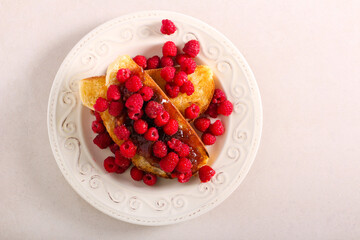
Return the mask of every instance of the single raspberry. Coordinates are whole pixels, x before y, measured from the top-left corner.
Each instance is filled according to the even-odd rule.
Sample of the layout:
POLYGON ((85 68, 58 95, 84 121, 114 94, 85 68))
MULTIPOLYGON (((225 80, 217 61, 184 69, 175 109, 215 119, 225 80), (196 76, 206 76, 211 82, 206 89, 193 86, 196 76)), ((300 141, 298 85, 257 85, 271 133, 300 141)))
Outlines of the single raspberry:
POLYGON ((141 119, 135 121, 133 126, 136 133, 137 132, 139 134, 143 134, 147 131, 148 127, 148 126, 147 122, 141 119))
POLYGON ((233 104, 228 100, 227 100, 223 102, 218 105, 217 109, 217 113, 220 114, 225 115, 223 116, 228 116, 232 113, 233 109, 233 104))
POLYGON ((162 158, 166 156, 167 154, 167 147, 165 143, 161 141, 157 141, 153 144, 152 148, 153 154, 155 157, 162 158))
POLYGON ((205 113, 206 114, 210 116, 212 118, 216 118, 218 115, 217 108, 218 108, 217 104, 211 103, 205 113))
POLYGON ((131 164, 131 160, 127 158, 126 158, 121 154, 120 150, 115 153, 115 164, 119 166, 119 167, 124 169, 126 170, 131 164))
POLYGON ((174 42, 170 41, 166 41, 162 48, 162 50, 163 56, 167 56, 174 57, 177 55, 177 48, 174 42))
POLYGON ((179 174, 178 178, 178 182, 183 183, 188 182, 192 176, 192 172, 190 169, 190 171, 183 173, 179 174))
POLYGON ((115 101, 119 100, 121 96, 119 89, 117 85, 111 85, 108 87, 107 94, 107 100, 110 101, 114 100, 115 101))
POLYGON ((207 165, 204 166, 199 169, 199 177, 201 181, 202 182, 206 182, 210 181, 210 179, 214 176, 216 172, 211 167, 207 165))
POLYGON ((165 125, 170 119, 170 114, 166 111, 164 111, 161 113, 155 118, 154 122, 156 126, 161 127, 165 125))
POLYGON ((209 133, 204 133, 201 137, 202 140, 205 145, 213 145, 216 141, 216 137, 213 135, 209 133))
POLYGON ((181 145, 183 144, 181 140, 180 142, 180 140, 175 138, 170 138, 172 139, 168 141, 167 144, 169 147, 171 149, 177 152, 181 150, 181 145))
POLYGON ((175 25, 171 20, 166 19, 162 20, 161 30, 160 28, 160 30, 162 34, 170 35, 174 33, 177 29, 175 25))
POLYGON ((180 91, 181 93, 185 93, 189 96, 191 96, 194 92, 195 91, 193 83, 190 81, 186 81, 186 83, 185 81, 181 87, 180 86, 180 91))
POLYGON ((115 143, 114 143, 109 146, 109 147, 111 151, 111 152, 115 154, 117 150, 118 151, 119 150, 119 146, 115 143))
POLYGON ((154 69, 159 68, 160 64, 160 57, 158 56, 154 56, 150 58, 147 61, 147 68, 150 69, 154 69))
POLYGON ((173 98, 177 97, 180 91, 180 87, 172 83, 167 83, 165 86, 165 90, 167 95, 171 98, 173 98))
POLYGON ((203 117, 201 118, 199 118, 195 120, 194 124, 197 130, 202 131, 200 132, 205 132, 209 127, 211 123, 209 118, 203 117))
POLYGON ((152 97, 154 93, 152 89, 151 88, 147 86, 143 86, 139 91, 138 93, 141 95, 144 101, 149 101, 152 97))
POLYGON ((157 179, 156 175, 155 175, 151 173, 146 173, 143 177, 143 181, 146 185, 151 186, 155 184, 156 184, 157 180, 157 179))
POLYGON ((183 143, 182 142, 181 147, 177 152, 180 158, 181 157, 186 157, 188 156, 190 152, 190 148, 187 144, 183 143))
POLYGON ((139 112, 139 110, 143 107, 143 103, 144 103, 143 99, 141 95, 137 93, 132 95, 126 100, 125 105, 128 109, 132 111, 136 111, 139 112))
POLYGON ((94 133, 101 133, 105 132, 106 128, 105 130, 105 127, 102 122, 97 121, 93 121, 92 124, 92 129, 94 133))
POLYGON ((130 173, 131 176, 133 180, 138 181, 142 180, 143 178, 144 172, 138 169, 138 168, 134 166, 134 167, 131 168, 130 173))
POLYGON ((181 158, 180 158, 178 163, 175 169, 177 172, 181 173, 185 173, 191 171, 192 165, 191 161, 187 158, 183 157, 181 158))
POLYGON ((108 109, 109 104, 108 104, 107 100, 101 97, 99 97, 96 101, 96 102, 93 107, 94 107, 94 110, 98 112, 103 112, 108 109))
POLYGON ((131 92, 136 92, 141 89, 143 85, 141 79, 137 76, 135 75, 131 77, 125 82, 125 87, 131 92))
POLYGON ((195 104, 192 104, 192 105, 185 109, 185 117, 189 119, 194 119, 198 117, 200 110, 199 106, 195 104))
POLYGON ((212 99, 212 103, 220 103, 226 100, 227 99, 225 93, 220 89, 215 89, 214 94, 212 99))
POLYGON ((185 59, 190 58, 190 56, 186 54, 178 54, 176 57, 176 61, 180 66, 181 64, 185 59))
POLYGON ((145 57, 141 55, 137 55, 137 56, 133 58, 133 59, 137 65, 138 65, 144 69, 147 67, 147 61, 145 57))
POLYGON ((96 121, 102 122, 102 120, 101 116, 99 112, 94 111, 94 116, 96 117, 96 121))
POLYGON ((174 66, 174 62, 172 58, 170 57, 163 56, 161 59, 161 67, 168 67, 166 66, 172 67, 174 66))
POLYGON ((170 119, 167 124, 163 127, 163 131, 166 132, 164 133, 170 136, 174 135, 178 130, 178 122, 174 119, 170 119))
POLYGON ((96 144, 99 148, 104 149, 108 147, 112 142, 112 140, 108 133, 106 132, 98 134, 93 140, 93 143, 96 144))
POLYGON ((198 41, 196 40, 191 40, 189 41, 185 44, 185 45, 183 49, 183 52, 187 54, 193 58, 197 56, 199 54, 200 50, 200 45, 198 41))
POLYGON ((145 108, 145 112, 148 117, 152 119, 156 118, 158 115, 164 111, 164 107, 161 104, 154 101, 149 101, 151 102, 148 102, 145 108))
POLYGON ((225 132, 225 128, 223 124, 220 120, 216 120, 213 124, 211 124, 209 128, 209 132, 215 136, 219 136, 223 134, 225 132))
POLYGON ((144 135, 144 138, 149 141, 157 141, 159 137, 158 130, 154 127, 152 127, 148 129, 144 135))
POLYGON ((176 69, 174 67, 170 67, 168 66, 163 68, 162 67, 160 74, 163 79, 167 82, 172 82, 173 78, 174 78, 176 69))
POLYGON ((174 84, 180 87, 182 86, 184 82, 188 81, 188 78, 186 73, 182 71, 178 71, 180 72, 176 73, 173 82, 174 80, 174 84))
POLYGON ((128 113, 128 117, 133 120, 138 120, 142 118, 144 112, 143 111, 143 110, 138 111, 140 110, 131 111, 133 110, 128 110, 127 113, 128 113))
POLYGON ((127 158, 131 158, 135 156, 137 148, 133 143, 131 140, 126 140, 120 147, 120 151, 121 155, 127 158))
POLYGON ((123 103, 121 102, 111 102, 109 106, 109 111, 108 109, 109 114, 116 117, 120 115, 122 113, 123 107, 123 103))
POLYGON ((130 130, 123 124, 119 126, 116 126, 114 129, 114 134, 121 140, 127 140, 130 136, 130 130))
POLYGON ((118 81, 121 83, 125 83, 127 79, 128 80, 129 79, 131 75, 131 71, 130 70, 125 68, 122 68, 118 70, 117 75, 117 77, 116 75, 118 81))
POLYGON ((117 172, 115 171, 119 168, 118 167, 115 163, 115 158, 110 156, 108 157, 104 160, 103 165, 106 171, 110 173, 117 172))
POLYGON ((124 173, 127 169, 126 169, 119 167, 118 167, 115 173, 120 174, 124 173))
POLYGON ((179 158, 177 154, 173 152, 169 152, 165 157, 161 159, 159 163, 160 167, 163 171, 171 173, 175 168, 179 161, 179 158))
POLYGON ((185 73, 190 74, 194 73, 194 72, 196 68, 196 62, 191 58, 188 58, 184 59, 180 65, 182 71, 187 72, 185 73))

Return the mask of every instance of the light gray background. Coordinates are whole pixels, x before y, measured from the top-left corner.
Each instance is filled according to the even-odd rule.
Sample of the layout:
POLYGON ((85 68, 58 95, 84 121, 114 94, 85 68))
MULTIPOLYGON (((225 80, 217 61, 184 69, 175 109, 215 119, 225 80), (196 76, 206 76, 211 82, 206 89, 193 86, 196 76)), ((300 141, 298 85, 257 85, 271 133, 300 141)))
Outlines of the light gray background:
POLYGON ((0 183, 0 239, 168 239, 221 239, 225 236, 229 239, 360 239, 360 145, 360 1, 286 1, 203 1, 75 1, 1 1, 0 6, 0 183), (253 166, 243 184, 223 203, 212 211, 193 220, 175 225, 162 227, 145 227, 133 225, 112 219, 92 207, 75 193, 63 177, 54 160, 48 140, 46 121, 47 102, 52 82, 58 68, 66 55, 82 36, 103 22, 130 12, 153 9, 173 10, 199 18, 225 34, 243 53, 253 70, 261 92, 264 111, 263 135, 259 151, 253 166))

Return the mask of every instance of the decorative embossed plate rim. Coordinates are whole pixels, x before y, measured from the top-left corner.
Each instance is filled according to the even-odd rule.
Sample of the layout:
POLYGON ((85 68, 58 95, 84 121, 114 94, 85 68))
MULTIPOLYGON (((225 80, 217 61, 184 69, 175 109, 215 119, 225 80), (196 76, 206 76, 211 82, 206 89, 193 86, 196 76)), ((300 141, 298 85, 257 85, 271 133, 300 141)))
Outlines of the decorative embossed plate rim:
POLYGON ((164 11, 147 11, 130 14, 112 20, 101 25, 93 30, 77 43, 64 60, 55 78, 50 94, 48 106, 48 128, 50 143, 57 163, 64 176, 71 186, 87 201, 93 206, 103 212, 115 218, 132 223, 144 225, 162 225, 171 224, 191 219, 212 209, 228 197, 240 184, 245 177, 253 162, 259 145, 262 127, 262 111, 260 95, 254 76, 245 59, 231 42, 215 29, 196 19, 182 14, 164 11), (211 66, 221 85, 229 98, 234 104, 234 112, 227 122, 227 132, 226 139, 218 141, 224 145, 219 149, 210 151, 216 152, 217 158, 213 165, 217 173, 211 182, 203 183, 194 180, 185 185, 171 185, 171 189, 166 189, 167 185, 161 185, 155 194, 137 186, 123 185, 114 191, 114 179, 109 178, 102 169, 97 166, 87 146, 87 138, 81 130, 84 119, 78 94, 77 84, 79 79, 93 75, 84 76, 80 73, 75 74, 73 67, 87 74, 100 74, 104 71, 99 69, 96 60, 109 61, 110 57, 109 47, 118 44, 113 40, 100 38, 109 33, 124 40, 122 45, 131 44, 137 39, 132 36, 142 39, 155 39, 159 34, 160 20, 166 18, 174 20, 178 27, 178 31, 172 36, 162 36, 164 42, 166 38, 182 43, 193 38, 199 38, 202 47, 198 60, 211 66), (135 25, 145 19, 156 20, 157 25, 135 25), (82 63, 79 68, 77 61, 82 63))

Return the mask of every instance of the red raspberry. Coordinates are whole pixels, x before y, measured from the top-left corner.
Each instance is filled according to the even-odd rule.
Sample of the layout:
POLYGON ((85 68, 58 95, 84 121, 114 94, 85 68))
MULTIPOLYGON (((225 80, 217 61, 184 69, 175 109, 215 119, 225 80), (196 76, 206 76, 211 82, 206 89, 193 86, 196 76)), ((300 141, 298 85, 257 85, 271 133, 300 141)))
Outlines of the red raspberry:
POLYGON ((137 132, 139 134, 143 134, 147 131, 148 127, 148 126, 147 122, 141 119, 134 121, 134 128, 135 132, 137 132))
POLYGON ((96 121, 102 122, 101 116, 99 112, 94 111, 94 116, 96 117, 96 121))
POLYGON ((147 68, 150 69, 154 69, 159 68, 160 64, 160 57, 158 56, 154 56, 150 58, 147 61, 147 68))
POLYGON ((94 107, 95 111, 99 112, 103 112, 108 109, 109 104, 108 104, 107 100, 101 97, 99 97, 96 101, 96 102, 93 107, 94 107))
POLYGON ((162 48, 162 50, 163 56, 167 56, 174 57, 177 55, 177 48, 174 42, 170 41, 166 41, 162 48))
POLYGON ((204 144, 207 145, 213 145, 216 141, 216 137, 213 135, 209 133, 204 133, 201 138, 204 144))
POLYGON ((196 40, 192 40, 188 41, 185 45, 183 49, 183 52, 187 54, 193 58, 197 56, 200 51, 200 45, 198 41, 196 40))
POLYGON ((191 171, 192 165, 191 161, 187 158, 183 157, 181 157, 175 169, 177 172, 181 173, 185 173, 191 171))
POLYGON ((154 122, 156 126, 161 127, 165 125, 170 119, 170 114, 166 111, 164 111, 161 113, 155 118, 154 122))
POLYGON ((178 130, 178 122, 175 120, 174 119, 170 119, 167 124, 163 127, 163 131, 166 132, 164 133, 170 136, 174 135, 178 130))
POLYGON ((116 76, 119 82, 122 83, 126 82, 126 80, 130 78, 131 72, 130 70, 125 68, 122 68, 118 70, 117 75, 118 76, 116 76))
POLYGON ((156 118, 158 115, 164 111, 164 108, 161 104, 154 101, 149 101, 145 108, 145 112, 148 117, 152 119, 156 118))
POLYGON ((174 78, 176 69, 174 67, 170 67, 168 66, 163 68, 162 67, 160 74, 163 79, 167 82, 172 82, 173 78, 174 78))
POLYGON ((206 114, 207 114, 212 118, 216 118, 218 116, 217 109, 217 107, 218 109, 217 104, 211 103, 205 113, 206 114))
POLYGON ((232 113, 233 109, 233 104, 228 100, 225 101, 219 104, 219 106, 217 108, 217 113, 220 114, 225 115, 223 116, 228 116, 232 113))
POLYGON ((180 91, 180 87, 172 83, 167 83, 165 86, 165 90, 167 95, 171 98, 173 98, 177 97, 180 91))
POLYGON ((133 120, 138 120, 142 118, 143 114, 143 110, 138 111, 140 110, 133 111, 129 110, 128 111, 128 117, 133 120))
POLYGON ((111 85, 108 87, 107 94, 107 100, 110 101, 114 100, 115 101, 119 100, 121 96, 119 89, 117 85, 111 85))
POLYGON ((144 101, 148 101, 152 98, 153 94, 154 94, 152 89, 151 88, 147 86, 143 86, 139 91, 138 93, 141 95, 144 101))
POLYGON ((131 77, 125 82, 125 87, 131 92, 135 92, 139 91, 142 87, 143 85, 141 79, 137 76, 135 75, 131 77))
POLYGON ((114 129, 114 134, 121 140, 127 140, 130 136, 130 130, 123 124, 120 126, 116 126, 114 129))
POLYGON ((156 175, 150 173, 146 173, 143 177, 143 181, 146 185, 150 186, 154 185, 157 181, 157 179, 156 175))
POLYGON ((94 133, 101 133, 105 132, 106 128, 105 130, 105 127, 102 122, 97 121, 93 121, 92 124, 92 129, 94 133))
POLYGON ((192 105, 185 109, 185 117, 189 119, 194 119, 198 117, 200 110, 199 106, 195 105, 197 104, 192 104, 192 105))
POLYGON ((188 78, 186 73, 182 71, 180 71, 176 74, 175 75, 174 80, 174 84, 180 87, 182 86, 184 82, 188 81, 188 78))
POLYGON ((211 123, 209 118, 203 117, 201 118, 199 118, 195 120, 194 124, 196 128, 197 129, 202 132, 204 132, 209 128, 210 124, 211 123))
POLYGON ((190 152, 190 148, 187 144, 183 143, 182 142, 181 147, 177 152, 180 158, 181 157, 186 157, 188 156, 190 152))
POLYGON ((173 152, 169 152, 165 157, 161 159, 159 163, 160 167, 163 171, 171 173, 175 168, 179 161, 179 158, 177 154, 173 152))
POLYGON ((126 140, 120 147, 120 151, 121 155, 127 158, 131 158, 135 156, 137 148, 133 143, 131 140, 126 140))
POLYGON ((223 134, 225 131, 224 125, 223 124, 220 120, 216 120, 213 124, 211 124, 209 128, 209 132, 215 136, 219 136, 223 134))
POLYGON ((166 66, 172 67, 174 66, 174 62, 172 58, 171 57, 167 57, 163 56, 161 59, 161 67, 168 67, 166 66))
POLYGON ((162 20, 161 30, 160 28, 160 30, 162 34, 170 35, 174 33, 177 29, 175 25, 171 20, 166 19, 162 20))
POLYGON ((180 89, 181 94, 182 93, 186 93, 189 96, 193 94, 195 90, 194 87, 193 83, 191 81, 188 81, 184 82, 180 89))
POLYGON ((108 157, 104 160, 103 165, 106 171, 110 173, 117 172, 115 171, 119 168, 118 167, 115 163, 115 158, 110 156, 108 157))
POLYGON ((126 101, 125 105, 129 110, 139 112, 142 107, 143 107, 143 103, 144 103, 143 99, 141 95, 137 93, 130 96, 126 101))
POLYGON ((184 59, 180 65, 182 71, 187 72, 185 73, 190 74, 194 73, 194 72, 196 68, 196 62, 191 58, 188 58, 184 59))
POLYGON ((190 56, 186 54, 178 54, 176 57, 176 61, 180 66, 181 64, 186 58, 190 58, 190 56))
POLYGON ((116 117, 120 115, 122 113, 123 107, 123 103, 121 102, 111 102, 109 106, 109 111, 108 109, 109 114, 116 117))
POLYGON ((133 180, 138 181, 142 180, 143 178, 144 172, 138 169, 138 168, 134 166, 134 167, 131 168, 130 173, 131 176, 133 180))
POLYGON ((180 142, 180 140, 175 138, 171 138, 171 140, 167 142, 168 145, 170 149, 172 149, 177 152, 181 150, 181 145, 183 144, 181 140, 180 142))
POLYGON ((115 154, 117 150, 118 151, 119 150, 119 146, 115 143, 114 143, 109 146, 109 147, 111 151, 111 152, 115 154))
POLYGON ((112 142, 112 140, 108 133, 106 132, 98 134, 93 140, 93 143, 96 144, 99 148, 104 149, 108 147, 112 142))
POLYGON ((178 181, 178 182, 183 183, 188 182, 192 176, 192 172, 190 171, 187 172, 179 174, 178 181))
POLYGON ((124 173, 127 169, 123 169, 125 168, 118 167, 118 168, 115 173, 120 174, 124 173))
POLYGON ((149 141, 157 141, 159 137, 158 130, 154 127, 152 127, 148 129, 144 135, 144 138, 149 141))
POLYGON ((220 89, 215 89, 215 91, 212 99, 212 103, 220 103, 226 100, 226 96, 224 92, 220 89))
POLYGON ((214 176, 216 172, 209 166, 206 165, 202 167, 199 170, 199 177, 201 181, 202 182, 206 182, 210 181, 210 179, 214 176))
POLYGON ((131 160, 122 156, 120 150, 115 153, 115 164, 119 166, 121 168, 122 168, 126 170, 131 164, 131 160))
POLYGON ((153 154, 155 157, 162 158, 166 156, 167 154, 167 147, 165 143, 161 141, 157 141, 153 144, 152 148, 153 152, 153 154))
POLYGON ((147 61, 145 57, 141 55, 137 55, 137 56, 133 58, 133 59, 137 65, 138 65, 144 69, 147 67, 147 61))

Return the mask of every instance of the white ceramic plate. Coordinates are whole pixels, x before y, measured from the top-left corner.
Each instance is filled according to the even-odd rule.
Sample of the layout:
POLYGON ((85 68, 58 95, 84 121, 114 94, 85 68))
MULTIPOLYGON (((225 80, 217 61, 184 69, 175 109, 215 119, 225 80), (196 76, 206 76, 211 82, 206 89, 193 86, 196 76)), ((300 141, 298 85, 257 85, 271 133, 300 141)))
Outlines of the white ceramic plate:
POLYGON ((69 183, 82 197, 97 209, 115 218, 132 223, 146 225, 164 225, 183 221, 193 218, 210 210, 227 198, 239 185, 245 177, 255 157, 259 144, 262 125, 262 112, 260 95, 253 75, 244 58, 229 40, 213 28, 195 18, 172 12, 151 11, 130 14, 110 21, 96 28, 84 37, 71 51, 62 64, 55 78, 50 94, 48 108, 48 129, 51 146, 58 166, 69 183), (171 40, 181 47, 190 39, 199 39, 202 48, 197 59, 198 63, 209 65, 214 72, 217 87, 223 89, 234 105, 234 112, 230 117, 224 118, 226 133, 217 139, 217 143, 209 149, 212 165, 217 173, 209 183, 201 183, 197 177, 183 185, 174 180, 161 179, 155 186, 149 187, 142 183, 131 180, 129 172, 119 175, 106 173, 102 165, 103 160, 112 153, 108 150, 101 150, 92 143, 94 135, 91 130, 91 123, 94 119, 89 110, 81 105, 78 90, 78 83, 80 79, 104 74, 107 67, 117 56, 126 54, 133 56, 140 54, 149 57, 156 54, 161 56, 161 46, 166 41, 171 40), (162 19, 171 19, 179 29, 172 36, 162 35, 159 31, 162 19))

